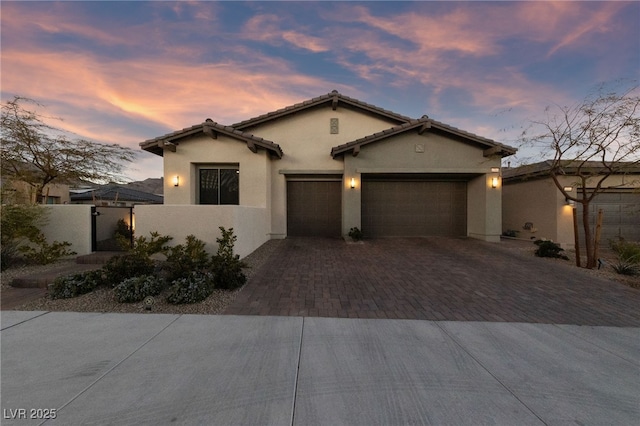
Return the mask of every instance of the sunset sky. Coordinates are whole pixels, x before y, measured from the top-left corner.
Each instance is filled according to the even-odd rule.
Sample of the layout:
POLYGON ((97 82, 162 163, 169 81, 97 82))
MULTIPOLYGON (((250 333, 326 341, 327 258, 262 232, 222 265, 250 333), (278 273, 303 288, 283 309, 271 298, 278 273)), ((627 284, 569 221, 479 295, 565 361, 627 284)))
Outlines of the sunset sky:
MULTIPOLYGON (((210 119, 223 124, 231 124, 336 90, 348 96, 416 118, 426 114, 434 119, 516 147, 517 137, 528 119, 541 116, 547 104, 569 105, 580 100, 599 83, 621 78, 638 79, 640 72, 640 2, 183 2, 15 2, 1 1, 1 96, 3 102, 17 95, 32 98, 47 106, 45 114, 65 118, 56 124, 80 137, 98 142, 117 143, 139 150, 139 142, 210 119)), ((140 151, 138 159, 126 173, 133 180, 162 176, 162 158, 140 151)), ((513 163, 533 161, 525 149, 515 157, 505 159, 513 163)))

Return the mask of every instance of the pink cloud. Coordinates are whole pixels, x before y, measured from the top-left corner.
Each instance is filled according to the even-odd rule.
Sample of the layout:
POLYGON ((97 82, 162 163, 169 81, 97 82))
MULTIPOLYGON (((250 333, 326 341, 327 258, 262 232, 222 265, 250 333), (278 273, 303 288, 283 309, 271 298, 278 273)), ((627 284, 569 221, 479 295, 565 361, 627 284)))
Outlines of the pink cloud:
POLYGON ((272 14, 261 14, 253 17, 246 22, 241 32, 243 38, 249 40, 265 42, 275 45, 281 45, 283 41, 288 43, 296 47, 316 53, 328 51, 331 47, 323 38, 307 34, 304 28, 294 29, 283 29, 284 24, 283 19, 276 15, 272 14))
MULTIPOLYGON (((68 110, 82 111, 88 109, 107 115, 127 117, 132 120, 140 120, 170 131, 189 126, 209 118, 227 124, 277 109, 301 101, 307 96, 327 92, 337 86, 322 79, 302 75, 290 70, 285 62, 257 56, 251 67, 232 62, 194 66, 177 61, 169 61, 163 58, 134 61, 107 61, 87 55, 33 51, 29 52, 5 52, 2 57, 5 63, 3 77, 3 91, 33 98, 47 104, 64 104, 68 110)), ((61 128, 92 139, 113 143, 126 143, 133 146, 142 140, 159 135, 142 135, 127 129, 92 127, 91 123, 68 116, 61 128)))

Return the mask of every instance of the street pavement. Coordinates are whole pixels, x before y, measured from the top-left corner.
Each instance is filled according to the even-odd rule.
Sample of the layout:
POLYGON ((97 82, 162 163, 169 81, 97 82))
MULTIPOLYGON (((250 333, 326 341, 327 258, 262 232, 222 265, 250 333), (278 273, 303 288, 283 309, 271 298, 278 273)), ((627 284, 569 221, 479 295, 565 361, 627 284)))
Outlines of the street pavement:
POLYGON ((2 425, 404 425, 408 424, 503 425, 633 425, 640 421, 640 327, 583 326, 505 322, 481 322, 267 316, 135 314, 2 311, 0 324, 2 425))

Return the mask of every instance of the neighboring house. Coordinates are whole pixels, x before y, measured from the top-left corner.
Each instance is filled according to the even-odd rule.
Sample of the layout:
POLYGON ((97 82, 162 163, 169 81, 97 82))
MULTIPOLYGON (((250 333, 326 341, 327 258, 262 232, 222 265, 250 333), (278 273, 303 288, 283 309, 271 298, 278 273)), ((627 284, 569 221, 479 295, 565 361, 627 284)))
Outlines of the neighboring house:
POLYGON ((501 186, 499 180, 501 158, 514 154, 516 149, 453 127, 425 116, 416 120, 334 92, 229 126, 221 125, 209 119, 202 123, 142 142, 141 148, 164 158, 164 205, 224 204, 262 208, 266 217, 266 238, 283 238, 287 236, 346 236, 352 227, 360 227, 365 237, 424 236, 438 235, 471 237, 498 242, 502 230, 501 186))
MULTIPOLYGON (((568 248, 574 247, 573 206, 577 207, 577 216, 580 242, 584 245, 582 218, 582 204, 572 203, 564 197, 549 175, 551 160, 538 163, 512 168, 503 168, 503 231, 517 231, 517 237, 535 239, 544 238, 552 240, 568 248)), ((601 241, 606 244, 608 240, 621 237, 630 241, 640 241, 640 165, 625 167, 625 172, 612 175, 604 181, 602 193, 597 195, 590 205, 590 226, 594 231, 598 209, 603 209, 603 224, 601 232, 601 241)), ((563 186, 571 188, 571 194, 576 196, 581 188, 579 178, 570 175, 576 172, 575 165, 569 162, 563 167, 564 175, 558 177, 563 186)), ((596 162, 582 171, 595 174, 589 179, 588 190, 594 187, 599 174, 596 162)))
POLYGON ((133 189, 118 185, 107 185, 98 188, 78 189, 72 189, 70 199, 72 204, 89 204, 97 206, 131 207, 135 205, 146 204, 163 204, 163 196, 149 193, 133 189))
MULTIPOLYGON (((8 198, 2 202, 10 202, 18 204, 31 204, 36 203, 36 191, 33 186, 26 182, 2 178, 3 194, 3 198, 8 198)), ((66 204, 70 202, 69 185, 61 184, 55 184, 51 183, 44 186, 43 199, 39 201, 42 204, 66 204)))

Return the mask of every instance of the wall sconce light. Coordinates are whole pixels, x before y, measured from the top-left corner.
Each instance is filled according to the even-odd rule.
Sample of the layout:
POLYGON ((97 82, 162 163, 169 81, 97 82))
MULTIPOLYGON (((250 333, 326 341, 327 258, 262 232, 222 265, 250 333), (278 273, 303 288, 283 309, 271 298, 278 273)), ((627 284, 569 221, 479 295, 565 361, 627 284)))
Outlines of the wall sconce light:
POLYGON ((355 178, 351 178, 350 182, 350 186, 353 190, 354 189, 356 185, 355 178))
POLYGON ((500 172, 500 168, 498 167, 492 167, 491 170, 492 173, 498 173, 500 172))
POLYGON ((571 186, 564 186, 563 189, 565 192, 571 192, 573 189, 573 187, 571 186))
POLYGON ((173 185, 176 187, 180 186, 179 185, 179 176, 177 175, 173 177, 173 185))
POLYGON ((571 206, 575 206, 575 201, 570 199, 567 196, 565 199, 565 204, 571 206))
POLYGON ((496 188, 498 187, 499 179, 498 177, 492 177, 491 180, 491 186, 492 188, 496 188))

